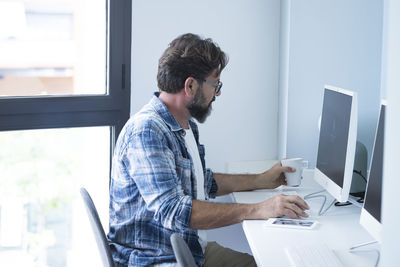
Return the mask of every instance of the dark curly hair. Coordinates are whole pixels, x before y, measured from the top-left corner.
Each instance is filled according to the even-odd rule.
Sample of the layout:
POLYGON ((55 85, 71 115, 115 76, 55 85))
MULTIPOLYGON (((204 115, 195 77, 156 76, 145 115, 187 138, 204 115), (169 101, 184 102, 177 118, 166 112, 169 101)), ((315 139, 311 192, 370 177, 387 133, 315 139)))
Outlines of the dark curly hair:
POLYGON ((200 81, 204 80, 208 76, 215 70, 217 70, 217 76, 224 69, 228 61, 228 57, 211 38, 203 39, 197 35, 188 33, 178 37, 171 42, 159 60, 157 79, 159 90, 171 93, 178 93, 184 86, 185 81, 188 77, 192 77, 200 81))

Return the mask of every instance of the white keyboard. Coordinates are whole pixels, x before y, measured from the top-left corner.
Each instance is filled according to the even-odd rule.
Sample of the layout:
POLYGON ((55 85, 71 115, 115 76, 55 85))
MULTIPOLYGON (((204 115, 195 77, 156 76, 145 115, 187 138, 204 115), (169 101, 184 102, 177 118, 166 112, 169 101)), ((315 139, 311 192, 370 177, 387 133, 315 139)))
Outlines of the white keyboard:
POLYGON ((328 247, 324 244, 318 243, 320 244, 306 245, 295 245, 286 247, 285 251, 293 267, 342 267, 344 266, 340 261, 338 257, 334 254, 333 250, 328 247))

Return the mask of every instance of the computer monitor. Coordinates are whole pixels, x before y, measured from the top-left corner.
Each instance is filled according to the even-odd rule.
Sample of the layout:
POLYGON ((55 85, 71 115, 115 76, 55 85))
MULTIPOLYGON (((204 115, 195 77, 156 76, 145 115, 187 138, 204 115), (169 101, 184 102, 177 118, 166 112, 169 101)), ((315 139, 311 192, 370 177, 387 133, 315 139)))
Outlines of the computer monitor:
POLYGON ((340 202, 344 202, 348 200, 352 179, 356 145, 357 131, 357 93, 331 86, 325 84, 319 139, 317 162, 314 175, 314 179, 336 199, 340 202))
POLYGON ((381 233, 382 229, 381 218, 382 186, 383 166, 384 137, 385 112, 386 106, 386 102, 383 100, 381 104, 379 118, 375 138, 368 179, 366 192, 360 218, 360 223, 379 243, 381 240, 381 233))

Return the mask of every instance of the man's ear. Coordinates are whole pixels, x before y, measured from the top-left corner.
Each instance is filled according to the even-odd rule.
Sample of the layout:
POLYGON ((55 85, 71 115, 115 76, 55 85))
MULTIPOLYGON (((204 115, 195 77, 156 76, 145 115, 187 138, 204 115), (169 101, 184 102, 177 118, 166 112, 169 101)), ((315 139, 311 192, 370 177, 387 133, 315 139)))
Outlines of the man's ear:
POLYGON ((195 94, 198 86, 197 80, 192 77, 188 77, 185 81, 184 88, 186 96, 190 97, 194 97, 195 94))

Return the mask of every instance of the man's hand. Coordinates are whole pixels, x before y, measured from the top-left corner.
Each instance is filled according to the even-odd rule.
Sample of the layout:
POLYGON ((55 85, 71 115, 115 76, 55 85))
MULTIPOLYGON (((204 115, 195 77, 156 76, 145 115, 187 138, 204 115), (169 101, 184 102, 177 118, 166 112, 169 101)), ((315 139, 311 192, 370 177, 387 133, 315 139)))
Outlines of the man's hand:
POLYGON ((284 175, 284 172, 293 172, 297 171, 295 169, 288 166, 283 167, 280 161, 277 163, 267 171, 259 175, 258 179, 260 184, 259 187, 269 189, 273 189, 280 186, 281 185, 286 185, 286 179, 284 175))
POLYGON ((285 216, 289 216, 290 218, 297 219, 301 217, 308 217, 308 214, 304 212, 310 208, 303 199, 298 196, 277 195, 277 196, 271 198, 267 200, 257 204, 256 218, 261 219, 275 218, 285 216))
POLYGON ((217 194, 218 196, 234 192, 251 190, 260 189, 273 189, 281 185, 287 185, 286 180, 283 172, 293 172, 296 170, 288 166, 283 168, 280 161, 277 163, 267 171, 263 173, 259 174, 245 174, 241 175, 214 173, 214 178, 216 181, 218 186, 218 190, 217 194))

